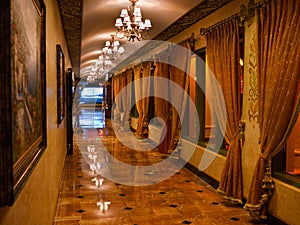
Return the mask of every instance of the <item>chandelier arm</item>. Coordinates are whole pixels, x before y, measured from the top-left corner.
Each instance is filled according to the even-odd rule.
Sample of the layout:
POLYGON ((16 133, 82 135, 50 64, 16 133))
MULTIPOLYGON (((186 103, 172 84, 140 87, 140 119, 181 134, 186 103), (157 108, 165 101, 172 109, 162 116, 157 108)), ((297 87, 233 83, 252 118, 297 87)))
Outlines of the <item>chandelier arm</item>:
POLYGON ((122 26, 117 26, 121 23, 116 23, 117 31, 117 36, 118 38, 122 38, 126 37, 128 41, 134 42, 136 38, 139 41, 150 38, 149 37, 149 33, 148 33, 151 27, 152 27, 151 22, 148 18, 144 21, 142 20, 141 9, 138 7, 136 7, 136 3, 140 0, 129 0, 130 3, 128 7, 127 6, 128 17, 125 17, 122 12, 127 10, 122 10, 121 13, 120 17, 122 18, 123 16, 122 26))

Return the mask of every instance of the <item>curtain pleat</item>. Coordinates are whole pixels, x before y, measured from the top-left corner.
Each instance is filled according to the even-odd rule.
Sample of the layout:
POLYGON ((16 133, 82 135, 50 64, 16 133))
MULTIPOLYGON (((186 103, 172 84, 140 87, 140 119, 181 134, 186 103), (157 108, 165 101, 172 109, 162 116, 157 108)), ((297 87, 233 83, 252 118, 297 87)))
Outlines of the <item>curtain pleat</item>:
POLYGON ((151 67, 151 62, 149 61, 145 62, 143 62, 142 67, 143 67, 143 71, 142 78, 143 78, 142 87, 143 96, 142 103, 142 109, 143 115, 141 123, 139 125, 141 126, 142 134, 144 131, 144 129, 147 129, 143 126, 147 126, 149 123, 148 112, 149 114, 149 108, 150 90, 150 85, 151 67))
POLYGON ((120 119, 121 101, 121 100, 120 96, 118 96, 121 89, 121 83, 120 76, 116 76, 112 78, 113 94, 114 101, 114 105, 113 110, 114 108, 114 113, 113 115, 115 120, 119 121, 120 119))
POLYGON ((123 95, 122 94, 123 110, 124 114, 123 116, 123 120, 121 121, 124 126, 129 127, 129 119, 131 107, 131 93, 132 75, 132 69, 128 69, 122 74, 124 81, 124 88, 126 88, 122 91, 123 95))
POLYGON ((218 124, 223 132, 225 131, 225 140, 229 147, 224 167, 221 176, 218 191, 224 194, 225 197, 236 203, 242 203, 243 193, 242 176, 241 153, 241 147, 239 143, 239 124, 241 116, 240 107, 240 87, 239 83, 240 69, 239 61, 240 57, 239 38, 239 29, 238 20, 234 19, 213 30, 206 35, 207 45, 207 64, 213 77, 207 78, 208 86, 208 94, 214 97, 208 102, 212 106, 213 112, 216 116, 218 124), (222 103, 222 98, 224 98, 225 106, 222 103), (216 91, 220 89, 222 90, 220 92, 216 91))
POLYGON ((152 62, 145 62, 141 65, 138 65, 134 67, 134 73, 135 93, 136 99, 139 99, 136 103, 137 110, 139 115, 137 128, 136 133, 137 137, 142 137, 145 131, 145 129, 144 125, 149 123, 148 122, 148 111, 149 107, 150 85, 151 63, 152 62))
POLYGON ((258 88, 259 112, 258 116, 260 131, 260 146, 261 154, 258 156, 247 202, 245 208, 251 211, 253 215, 266 219, 268 203, 273 186, 270 178, 271 160, 278 152, 282 150, 295 123, 299 113, 300 104, 297 90, 299 86, 300 78, 300 2, 292 0, 274 0, 268 5, 257 10, 258 16, 258 73, 259 77, 258 82, 258 88))
MULTIPOLYGON (((142 97, 142 82, 141 78, 142 74, 141 65, 136 65, 134 68, 134 83, 135 97, 136 99, 141 99, 142 97)), ((142 101, 140 100, 139 101, 135 100, 136 108, 139 115, 138 122, 139 125, 141 123, 143 114, 142 113, 142 101)), ((138 126, 137 130, 136 131, 137 135, 141 135, 142 131, 140 129, 142 128, 138 126)))
MULTIPOLYGON (((125 100, 124 96, 123 89, 124 88, 126 84, 126 80, 124 74, 125 76, 125 72, 124 72, 118 76, 119 78, 119 93, 120 97, 119 95, 120 101, 119 106, 120 112, 124 113, 124 102, 125 100)), ((122 121, 122 118, 121 119, 122 121)))
POLYGON ((168 149, 170 141, 170 123, 169 112, 170 108, 169 95, 169 86, 164 83, 158 81, 160 80, 156 78, 160 77, 163 78, 167 80, 169 79, 169 65, 166 63, 162 63, 164 62, 168 62, 168 52, 167 51, 160 53, 157 57, 159 58, 158 59, 156 63, 154 74, 154 96, 156 96, 154 99, 155 105, 155 116, 163 120, 165 124, 162 131, 163 134, 160 141, 160 145, 157 147, 159 152, 164 154, 168 153, 168 149), (157 96, 165 96, 165 98, 163 99, 157 96))
POLYGON ((186 108, 187 98, 186 100, 187 95, 184 95, 185 92, 188 93, 189 81, 189 76, 187 72, 189 71, 190 59, 191 55, 190 51, 187 51, 186 48, 190 48, 188 41, 185 41, 182 46, 176 45, 171 46, 170 51, 170 62, 171 64, 169 68, 169 77, 170 81, 175 83, 181 87, 182 91, 178 91, 170 89, 171 113, 171 137, 169 147, 170 150, 174 150, 176 147, 176 142, 179 137, 179 132, 181 128, 181 123, 183 119, 186 108))

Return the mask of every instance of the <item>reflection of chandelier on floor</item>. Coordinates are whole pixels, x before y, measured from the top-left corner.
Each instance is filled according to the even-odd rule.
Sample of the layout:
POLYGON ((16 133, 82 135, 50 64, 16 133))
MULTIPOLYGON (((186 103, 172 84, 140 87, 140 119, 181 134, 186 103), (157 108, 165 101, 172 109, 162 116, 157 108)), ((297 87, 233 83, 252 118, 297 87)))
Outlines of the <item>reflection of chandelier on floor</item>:
POLYGON ((136 2, 139 0, 129 0, 131 4, 128 7, 128 9, 122 9, 120 16, 122 18, 117 18, 116 21, 115 26, 118 30, 117 35, 118 38, 122 38, 126 37, 128 40, 134 42, 136 38, 139 41, 143 39, 148 39, 149 35, 148 30, 152 27, 150 19, 145 19, 144 23, 142 19, 141 9, 138 7, 136 7, 136 2))

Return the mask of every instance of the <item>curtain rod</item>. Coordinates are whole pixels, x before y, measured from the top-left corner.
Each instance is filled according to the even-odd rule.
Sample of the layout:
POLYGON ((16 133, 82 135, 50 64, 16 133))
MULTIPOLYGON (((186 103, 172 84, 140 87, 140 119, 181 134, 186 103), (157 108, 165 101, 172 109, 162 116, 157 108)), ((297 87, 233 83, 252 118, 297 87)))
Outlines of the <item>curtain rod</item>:
POLYGON ((273 0, 263 0, 259 2, 255 3, 254 0, 249 0, 248 5, 248 7, 247 7, 243 4, 239 7, 241 8, 240 12, 237 13, 207 28, 200 28, 200 34, 203 35, 224 24, 232 20, 237 18, 238 19, 241 26, 243 26, 245 22, 254 17, 255 15, 255 9, 261 7, 262 7, 270 3, 273 0))
POLYGON ((237 18, 239 19, 239 17, 240 13, 237 13, 233 15, 221 21, 220 21, 213 25, 207 28, 200 28, 200 33, 201 35, 205 35, 207 33, 220 26, 228 22, 237 18))

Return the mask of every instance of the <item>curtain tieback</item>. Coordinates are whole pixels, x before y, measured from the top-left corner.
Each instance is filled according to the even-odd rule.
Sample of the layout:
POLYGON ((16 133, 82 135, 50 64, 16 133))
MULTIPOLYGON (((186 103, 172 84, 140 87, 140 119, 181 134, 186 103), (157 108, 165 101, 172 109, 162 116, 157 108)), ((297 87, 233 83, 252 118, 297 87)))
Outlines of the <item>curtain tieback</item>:
MULTIPOLYGON (((274 182, 272 178, 271 169, 271 163, 269 159, 267 159, 265 167, 265 172, 264 177, 262 180, 261 190, 260 203, 262 206, 267 205, 269 201, 272 194, 273 194, 273 190, 275 187, 274 182)), ((265 219, 267 218, 265 214, 264 213, 259 216, 263 219, 265 219)))
POLYGON ((241 147, 242 147, 245 140, 245 132, 244 134, 245 128, 245 122, 244 120, 240 120, 239 123, 239 128, 233 136, 232 140, 234 140, 239 134, 240 143, 241 147))
POLYGON ((272 161, 271 158, 270 158, 266 156, 265 157, 263 153, 259 153, 259 159, 264 160, 267 165, 270 165, 271 161, 272 161))
POLYGON ((259 153, 259 155, 258 155, 260 160, 263 160, 265 163, 267 159, 263 154, 264 153, 259 153))

